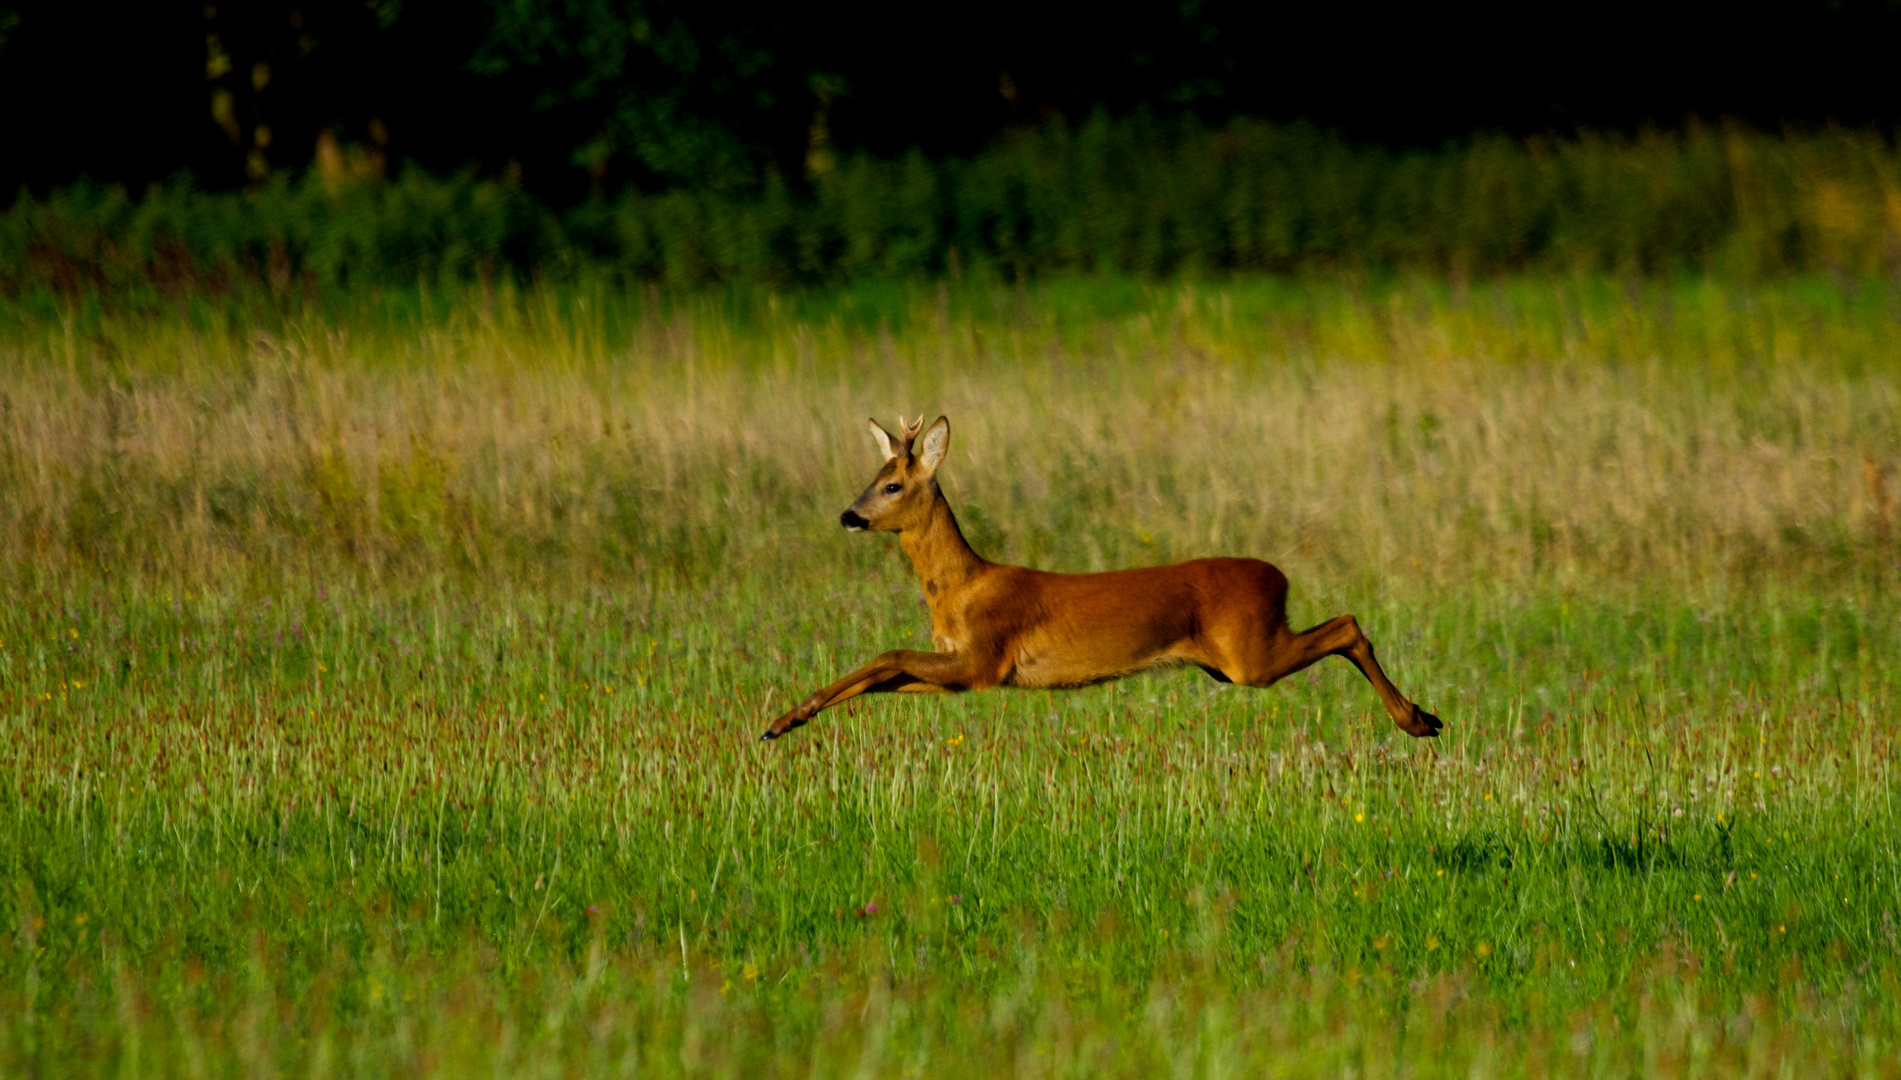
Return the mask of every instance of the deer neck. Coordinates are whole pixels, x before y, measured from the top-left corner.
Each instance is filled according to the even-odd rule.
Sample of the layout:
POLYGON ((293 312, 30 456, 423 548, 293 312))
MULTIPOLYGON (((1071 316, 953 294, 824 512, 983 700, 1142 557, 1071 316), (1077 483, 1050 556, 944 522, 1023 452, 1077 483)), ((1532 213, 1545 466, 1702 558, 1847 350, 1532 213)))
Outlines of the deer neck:
POLYGON ((944 495, 938 491, 928 517, 922 527, 900 531, 899 541, 910 558, 934 614, 941 602, 956 592, 988 564, 968 546, 944 495))

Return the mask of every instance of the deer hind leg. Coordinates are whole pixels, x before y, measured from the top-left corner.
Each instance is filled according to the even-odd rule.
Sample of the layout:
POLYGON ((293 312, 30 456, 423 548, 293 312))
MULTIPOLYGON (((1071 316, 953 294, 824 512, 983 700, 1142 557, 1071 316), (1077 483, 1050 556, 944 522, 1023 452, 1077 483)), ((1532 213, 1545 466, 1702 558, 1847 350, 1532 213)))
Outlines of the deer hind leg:
POLYGON ((1233 682, 1253 687, 1266 687, 1329 656, 1340 655, 1351 661, 1372 685, 1392 719, 1402 730, 1417 737, 1437 736, 1442 726, 1441 720, 1409 701, 1390 681, 1378 663, 1371 643, 1352 615, 1341 615, 1305 632, 1294 633, 1281 624, 1266 637, 1223 652, 1239 655, 1224 655, 1218 667, 1233 682))

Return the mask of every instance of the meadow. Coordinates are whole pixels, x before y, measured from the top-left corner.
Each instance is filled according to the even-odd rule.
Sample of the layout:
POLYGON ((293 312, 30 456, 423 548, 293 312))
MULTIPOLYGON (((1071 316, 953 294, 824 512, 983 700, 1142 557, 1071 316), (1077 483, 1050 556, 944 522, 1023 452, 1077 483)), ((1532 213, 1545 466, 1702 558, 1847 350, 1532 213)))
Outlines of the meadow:
POLYGON ((1886 278, 1670 279, 1552 275, 1496 279, 1239 278, 1154 282, 1112 278, 674 292, 567 283, 188 295, 140 305, 87 296, 0 304, 0 1075, 155 1075, 1896 1076, 1901 1044, 1896 708, 1901 682, 1901 286, 1886 278), (1268 558, 1291 577, 1296 624, 1354 612, 1398 686, 1448 724, 1437 741, 1399 734, 1351 665, 1333 659, 1264 692, 1171 670, 1082 691, 864 697, 769 745, 756 737, 784 705, 885 648, 928 648, 928 622, 910 569, 890 537, 846 535, 836 521, 878 463, 864 418, 951 417, 944 488, 976 550, 994 559, 1076 572, 1226 553, 1268 558))

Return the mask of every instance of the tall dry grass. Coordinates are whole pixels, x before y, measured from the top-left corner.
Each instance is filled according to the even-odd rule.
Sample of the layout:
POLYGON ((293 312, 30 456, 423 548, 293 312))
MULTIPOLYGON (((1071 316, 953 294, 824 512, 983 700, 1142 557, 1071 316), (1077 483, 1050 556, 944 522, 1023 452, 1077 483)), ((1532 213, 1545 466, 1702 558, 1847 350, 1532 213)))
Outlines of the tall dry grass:
POLYGON ((1483 581, 1571 589, 1753 587, 1892 579, 1901 422, 1893 296, 1844 297, 1828 288, 1522 282, 1465 290, 1250 284, 1139 290, 1102 315, 1053 295, 909 296, 895 320, 809 317, 772 304, 741 314, 712 300, 674 304, 544 290, 455 307, 423 322, 308 317, 271 326, 153 318, 52 327, 7 343, 0 373, 0 541, 15 560, 196 577, 331 571, 537 577, 552 572, 667 578, 841 571, 862 564, 868 547, 842 545, 831 521, 871 474, 863 417, 945 412, 955 431, 946 484, 978 548, 995 557, 1078 571, 1219 552, 1256 554, 1343 581, 1407 582, 1431 590, 1483 581))

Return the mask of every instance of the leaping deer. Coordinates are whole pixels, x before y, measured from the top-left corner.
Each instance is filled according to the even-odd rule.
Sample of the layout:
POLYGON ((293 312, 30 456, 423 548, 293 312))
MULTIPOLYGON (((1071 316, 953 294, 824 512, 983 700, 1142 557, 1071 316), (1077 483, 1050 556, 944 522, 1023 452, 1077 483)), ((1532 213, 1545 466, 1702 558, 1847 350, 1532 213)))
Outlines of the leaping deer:
POLYGON ((1442 722, 1404 697, 1377 664, 1372 646, 1352 615, 1340 615, 1304 632, 1292 632, 1286 622, 1287 579, 1276 567, 1255 558, 1207 558, 1168 566, 1084 574, 1064 574, 990 563, 970 549, 935 478, 949 447, 949 421, 941 416, 924 432, 922 416, 896 436, 870 421, 885 462, 865 492, 839 517, 845 529, 896 532, 926 592, 935 651, 890 650, 804 700, 769 726, 762 738, 774 739, 840 702, 870 692, 953 692, 994 687, 1075 688, 1166 665, 1196 664, 1219 682, 1266 687, 1330 655, 1345 655, 1371 683, 1394 722, 1411 736, 1437 736, 1442 722))

